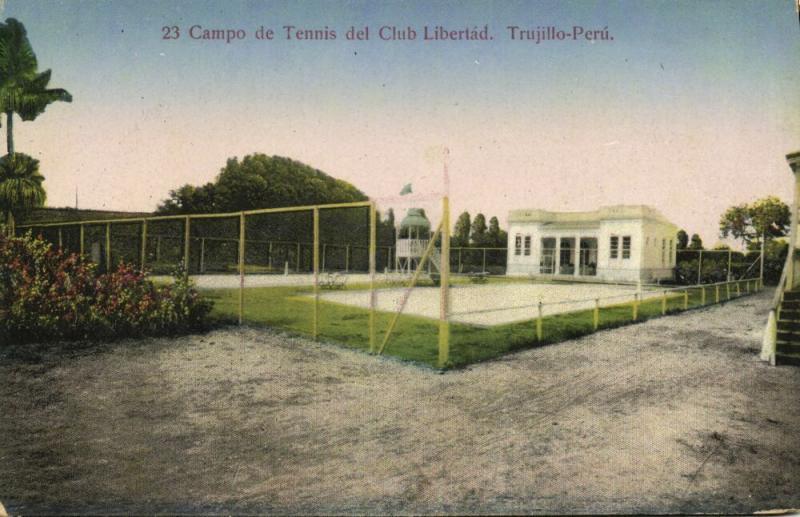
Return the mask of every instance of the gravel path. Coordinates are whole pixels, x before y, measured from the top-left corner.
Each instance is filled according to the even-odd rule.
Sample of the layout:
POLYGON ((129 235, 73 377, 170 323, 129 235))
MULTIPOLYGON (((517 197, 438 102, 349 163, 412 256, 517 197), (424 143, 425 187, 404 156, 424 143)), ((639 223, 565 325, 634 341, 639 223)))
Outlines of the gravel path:
POLYGON ((517 354, 444 375, 423 368, 258 329, 229 329, 184 338, 131 341, 55 352, 45 346, 0 350, 0 500, 11 513, 111 511, 140 512, 406 513, 749 512, 762 509, 800 507, 800 414, 797 410, 800 368, 767 366, 756 359, 770 291, 722 305, 663 318, 517 354))

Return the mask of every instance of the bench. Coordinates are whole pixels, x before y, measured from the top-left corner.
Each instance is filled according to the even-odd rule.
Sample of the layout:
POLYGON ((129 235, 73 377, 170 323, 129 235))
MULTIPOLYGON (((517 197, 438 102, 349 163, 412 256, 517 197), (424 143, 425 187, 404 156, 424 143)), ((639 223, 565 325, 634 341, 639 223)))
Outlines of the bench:
POLYGON ((342 289, 345 287, 347 280, 347 276, 344 274, 336 272, 337 273, 326 273, 322 275, 319 280, 319 285, 324 289, 328 289, 332 290, 337 289, 342 289))
POLYGON ((479 284, 483 284, 488 282, 489 273, 485 272, 478 272, 469 274, 469 278, 472 283, 479 284))

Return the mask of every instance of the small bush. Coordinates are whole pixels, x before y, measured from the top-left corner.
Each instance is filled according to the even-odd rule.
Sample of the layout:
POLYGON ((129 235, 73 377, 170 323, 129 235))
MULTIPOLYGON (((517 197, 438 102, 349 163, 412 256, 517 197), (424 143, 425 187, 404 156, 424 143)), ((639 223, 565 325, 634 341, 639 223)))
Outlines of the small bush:
POLYGON ((121 264, 117 269, 106 274, 98 274, 96 265, 78 254, 66 254, 40 239, 34 239, 28 236, 13 238, 0 236, 0 343, 60 339, 105 338, 128 336, 169 334, 187 331, 201 327, 211 309, 211 303, 202 299, 184 275, 177 276, 174 285, 157 287, 129 265, 121 264))

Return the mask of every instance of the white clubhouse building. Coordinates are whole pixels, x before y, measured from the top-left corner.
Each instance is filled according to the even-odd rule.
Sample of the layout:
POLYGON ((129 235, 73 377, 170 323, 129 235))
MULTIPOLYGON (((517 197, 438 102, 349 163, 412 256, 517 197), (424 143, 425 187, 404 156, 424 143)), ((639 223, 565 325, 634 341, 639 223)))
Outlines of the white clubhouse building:
POLYGON ((513 276, 530 275, 557 278, 633 282, 651 282, 673 278, 676 253, 676 236, 678 228, 652 207, 641 205, 617 205, 604 207, 592 212, 553 212, 533 209, 511 210, 508 219, 508 255, 507 274, 513 276))

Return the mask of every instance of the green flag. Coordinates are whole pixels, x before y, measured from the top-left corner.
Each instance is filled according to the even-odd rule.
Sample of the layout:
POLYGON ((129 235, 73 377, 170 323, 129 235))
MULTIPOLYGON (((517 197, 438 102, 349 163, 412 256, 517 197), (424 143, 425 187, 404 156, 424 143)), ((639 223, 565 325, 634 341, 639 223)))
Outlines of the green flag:
POLYGON ((411 194, 412 192, 412 187, 411 183, 407 184, 402 188, 402 189, 400 193, 401 197, 403 195, 411 194))

